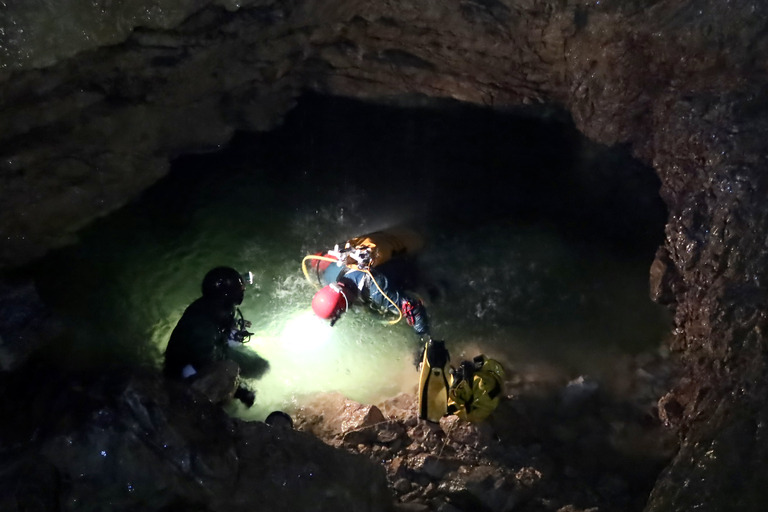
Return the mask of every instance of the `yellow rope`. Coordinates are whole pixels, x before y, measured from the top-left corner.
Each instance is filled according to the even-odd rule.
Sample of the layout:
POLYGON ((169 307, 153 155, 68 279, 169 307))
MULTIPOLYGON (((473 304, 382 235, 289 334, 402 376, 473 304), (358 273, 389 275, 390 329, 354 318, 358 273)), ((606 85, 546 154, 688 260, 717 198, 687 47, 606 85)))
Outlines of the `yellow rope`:
POLYGON ((311 280, 308 274, 306 267, 306 261, 310 259, 325 261, 333 263, 338 263, 339 261, 338 259, 324 256, 312 255, 306 255, 302 261, 302 269, 305 277, 309 282, 317 287, 313 280, 311 280))
POLYGON ((377 282, 371 273, 369 269, 360 269, 368 275, 376 286, 380 293, 395 307, 398 312, 398 317, 396 320, 388 321, 388 325, 392 325, 396 324, 402 319, 403 315, 401 310, 395 302, 382 290, 377 282))

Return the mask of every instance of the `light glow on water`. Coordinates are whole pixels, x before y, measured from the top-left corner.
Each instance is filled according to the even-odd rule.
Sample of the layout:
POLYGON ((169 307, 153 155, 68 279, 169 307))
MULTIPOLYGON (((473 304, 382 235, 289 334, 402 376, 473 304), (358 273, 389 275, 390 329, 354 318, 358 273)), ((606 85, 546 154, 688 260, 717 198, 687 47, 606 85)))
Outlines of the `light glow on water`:
POLYGON ((362 311, 357 314, 351 312, 332 328, 328 322, 316 317, 311 310, 306 309, 296 312, 288 312, 271 321, 266 329, 256 332, 244 349, 255 353, 269 362, 269 371, 259 379, 246 379, 247 384, 257 392, 255 407, 249 410, 237 404, 230 408, 231 413, 245 419, 262 419, 273 410, 291 410, 301 405, 302 399, 323 392, 337 392, 351 399, 367 403, 375 403, 398 393, 415 391, 418 375, 409 357, 418 346, 413 333, 405 326, 389 327, 387 332, 375 313, 362 311))
POLYGON ((295 354, 304 354, 309 355, 321 353, 332 337, 333 329, 330 324, 317 317, 310 309, 290 317, 286 322, 281 332, 280 339, 285 341, 285 347, 295 354))
MULTIPOLYGON (((380 229, 386 213, 368 218, 363 207, 353 202, 341 214, 332 206, 309 205, 277 218, 267 199, 270 191, 257 192, 236 183, 236 190, 249 197, 233 223, 231 201, 219 209, 217 202, 202 215, 193 216, 183 231, 172 231, 154 218, 133 220, 150 209, 142 206, 107 220, 78 246, 51 259, 51 274, 42 280, 60 293, 59 312, 76 320, 72 354, 99 360, 105 357, 150 359, 159 368, 169 336, 187 306, 200 295, 200 284, 207 269, 223 264, 254 273, 254 283, 247 286, 241 312, 251 323, 252 340, 241 348, 269 362, 269 370, 259 378, 245 380, 256 392, 256 403, 250 410, 235 401, 227 409, 230 414, 249 420, 263 420, 272 410, 294 411, 319 393, 337 393, 354 401, 375 404, 403 392, 416 393, 418 378, 414 355, 421 349, 419 338, 403 320, 397 326, 363 305, 356 305, 332 327, 311 312, 310 304, 315 289, 301 274, 302 257, 353 236, 380 229), (266 210, 271 212, 271 223, 260 223, 266 210), (104 345, 104 332, 110 332, 110 344, 104 345), (142 236, 127 236, 133 230, 142 236)), ((445 339, 454 364, 482 353, 501 361, 512 375, 517 364, 544 359, 561 366, 568 377, 597 372, 611 365, 612 353, 639 350, 658 342, 664 323, 647 297, 647 267, 630 266, 594 250, 582 255, 553 231, 544 227, 499 223, 461 230, 437 226, 429 234, 432 241, 417 256, 440 291, 435 301, 425 296, 434 338, 445 339)))
MULTIPOLYGON (((168 339, 185 308, 200 295, 201 280, 209 269, 223 264, 254 275, 254 283, 248 286, 241 309, 255 335, 241 350, 256 354, 270 363, 268 372, 246 382, 256 390, 256 403, 250 410, 235 402, 228 411, 244 419, 263 419, 272 410, 292 411, 318 393, 331 392, 371 405, 403 392, 415 394, 418 378, 413 356, 421 349, 418 337, 404 321, 394 326, 362 304, 355 306, 332 328, 309 312, 314 289, 302 276, 301 259, 351 238, 418 219, 414 227, 427 241, 418 255, 423 286, 408 290, 425 298, 434 337, 445 340, 454 364, 482 353, 501 361, 510 376, 522 365, 543 361, 557 367, 564 380, 611 371, 616 355, 657 349, 669 325, 663 311, 648 299, 648 269, 652 261, 618 257, 601 247, 587 245, 550 223, 517 219, 514 215, 489 217, 477 222, 456 222, 441 209, 429 210, 430 198, 446 194, 449 202, 456 188, 439 180, 421 182, 421 186, 387 191, 392 180, 376 180, 373 185, 358 184, 364 165, 353 164, 342 151, 331 167, 314 171, 313 161, 292 179, 276 179, 276 170, 214 160, 201 167, 180 168, 133 203, 79 233, 80 243, 52 254, 42 266, 37 283, 45 299, 72 326, 65 356, 87 358, 101 367, 110 358, 124 364, 133 360, 159 368, 168 339)), ((407 156, 404 161, 363 177, 387 176, 415 162, 426 163, 433 159, 407 156)), ((452 176, 452 169, 434 169, 432 176, 452 176)), ((485 195, 466 193, 484 205, 485 195)))

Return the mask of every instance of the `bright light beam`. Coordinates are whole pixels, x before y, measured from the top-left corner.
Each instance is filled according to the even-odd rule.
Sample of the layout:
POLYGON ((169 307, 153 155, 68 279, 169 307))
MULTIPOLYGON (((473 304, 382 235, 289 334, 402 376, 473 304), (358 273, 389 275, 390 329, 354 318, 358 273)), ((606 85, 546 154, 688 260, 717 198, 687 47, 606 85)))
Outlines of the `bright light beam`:
POLYGON ((282 329, 279 335, 279 340, 282 347, 286 350, 292 352, 310 353, 319 351, 327 345, 331 338, 333 333, 333 329, 328 322, 318 317, 310 310, 306 310, 289 318, 282 329))

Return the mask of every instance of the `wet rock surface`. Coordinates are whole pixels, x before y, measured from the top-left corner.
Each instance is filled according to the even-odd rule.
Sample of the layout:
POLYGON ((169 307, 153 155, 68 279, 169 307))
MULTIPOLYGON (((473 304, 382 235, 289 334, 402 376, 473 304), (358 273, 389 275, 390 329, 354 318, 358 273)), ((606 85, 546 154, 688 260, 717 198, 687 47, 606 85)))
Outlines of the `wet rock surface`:
POLYGON ((648 508, 655 510, 762 510, 768 498, 762 484, 768 458, 760 441, 768 396, 765 353, 767 248, 765 118, 766 4, 747 1, 701 1, 561 2, 532 0, 523 2, 446 2, 423 5, 376 2, 255 2, 237 11, 207 6, 176 26, 135 30, 123 44, 89 50, 43 68, 2 72, 0 79, 0 180, 0 261, 3 268, 19 266, 72 239, 82 225, 117 208, 166 173, 170 156, 195 150, 217 148, 237 129, 260 130, 274 128, 302 90, 407 105, 438 97, 501 108, 542 103, 563 105, 584 135, 604 144, 626 144, 639 159, 654 167, 662 181, 661 194, 669 210, 666 238, 653 267, 653 295, 676 313, 672 350, 682 365, 681 379, 660 402, 660 415, 682 435, 682 448, 656 488, 648 508), (746 472, 746 478, 726 478, 736 470, 746 472), (716 496, 741 496, 724 504, 716 496))
POLYGON ((473 511, 523 511, 642 510, 660 469, 669 461, 677 448, 677 436, 659 421, 655 410, 656 396, 674 378, 668 358, 649 354, 625 360, 621 379, 599 383, 583 376, 569 381, 542 368, 525 368, 507 383, 507 395, 489 421, 473 425, 450 415, 437 424, 417 419, 416 395, 402 394, 375 406, 358 404, 338 395, 321 395, 295 412, 296 428, 314 434, 331 446, 367 457, 386 469, 389 484, 397 499, 396 510, 473 511))
POLYGON ((0 429, 0 454, 5 462, 0 473, 0 505, 3 510, 250 510, 268 503, 270 510, 461 511, 527 511, 642 510, 656 475, 676 450, 676 435, 656 419, 654 397, 669 386, 672 375, 668 358, 649 354, 625 360, 621 379, 597 383, 586 377, 565 381, 562 375, 543 368, 526 368, 507 382, 507 394, 493 416, 485 423, 471 424, 449 415, 436 424, 418 420, 415 396, 404 393, 376 405, 359 404, 336 394, 320 395, 292 413, 295 429, 233 419, 197 389, 165 380, 155 372, 132 369, 86 370, 65 373, 41 360, 31 359, 20 372, 0 375, 0 409, 5 419, 0 429))
POLYGON ((0 452, 4 462, 0 474, 0 509, 9 511, 102 510, 122 511, 141 510, 252 510, 268 503, 270 510, 351 510, 390 511, 392 500, 383 469, 367 459, 333 449, 309 434, 255 422, 243 422, 232 418, 195 390, 165 381, 156 374, 119 371, 62 373, 49 366, 31 363, 24 373, 2 375, 2 411, 5 419, 0 430, 0 452))
POLYGON ((524 511, 642 510, 656 477, 677 450, 677 435, 659 420, 655 401, 675 380, 673 364, 662 352, 621 358, 614 376, 598 381, 584 375, 571 379, 556 367, 520 365, 509 372, 503 400, 488 421, 474 425, 449 415, 436 424, 417 419, 416 394, 401 394, 376 405, 358 403, 336 394, 319 395, 291 413, 295 429, 238 420, 225 413, 217 386, 188 386, 164 380, 157 369, 111 366, 64 371, 54 353, 44 358, 38 351, 17 368, 0 374, 0 454, 4 462, 0 475, 0 507, 4 510, 253 510, 254 504, 268 503, 271 510, 353 510, 524 511))

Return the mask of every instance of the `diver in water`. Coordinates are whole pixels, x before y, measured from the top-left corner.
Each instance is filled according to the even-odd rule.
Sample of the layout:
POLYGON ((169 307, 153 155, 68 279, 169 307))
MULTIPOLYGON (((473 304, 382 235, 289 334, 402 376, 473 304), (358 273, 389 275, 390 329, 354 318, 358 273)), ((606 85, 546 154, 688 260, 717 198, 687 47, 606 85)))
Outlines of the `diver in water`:
POLYGON ((245 283, 243 276, 231 267, 217 267, 207 272, 202 283, 202 296, 188 306, 173 331, 165 352, 163 373, 169 378, 191 383, 214 376, 212 380, 232 379, 232 375, 227 375, 226 366, 219 363, 234 361, 237 365, 234 376, 238 384, 232 395, 248 407, 253 405, 256 395, 239 381, 239 375, 251 378, 258 378, 268 369, 268 363, 254 353, 247 354, 236 349, 238 345, 247 342, 251 334, 246 330, 251 324, 243 318, 238 306, 244 301, 245 283))
POLYGON ((328 252, 307 256, 305 262, 309 259, 311 274, 304 265, 305 274, 310 281, 321 287, 312 298, 312 310, 320 317, 331 321, 332 326, 357 302, 366 304, 372 309, 382 314, 389 314, 396 318, 392 323, 396 323, 403 317, 421 339, 428 339, 430 335, 430 328, 426 310, 421 300, 402 291, 393 283, 392 274, 388 277, 383 269, 396 268, 390 259, 406 252, 399 232, 397 238, 390 232, 376 232, 347 242, 344 249, 337 248, 328 252))
POLYGON ((403 291, 401 285, 409 281, 423 282, 419 277, 412 274, 413 266, 408 257, 415 249, 420 248, 421 238, 409 231, 390 230, 372 233, 346 241, 343 249, 336 245, 333 250, 305 257, 301 265, 308 280, 320 288, 312 298, 312 308, 319 317, 330 320, 332 325, 357 302, 365 304, 382 314, 387 314, 394 318, 390 323, 396 323, 404 318, 422 341, 414 351, 414 363, 420 373, 419 388, 419 417, 428 421, 436 422, 447 413, 449 356, 444 341, 432 339, 426 309, 421 300, 403 291))

